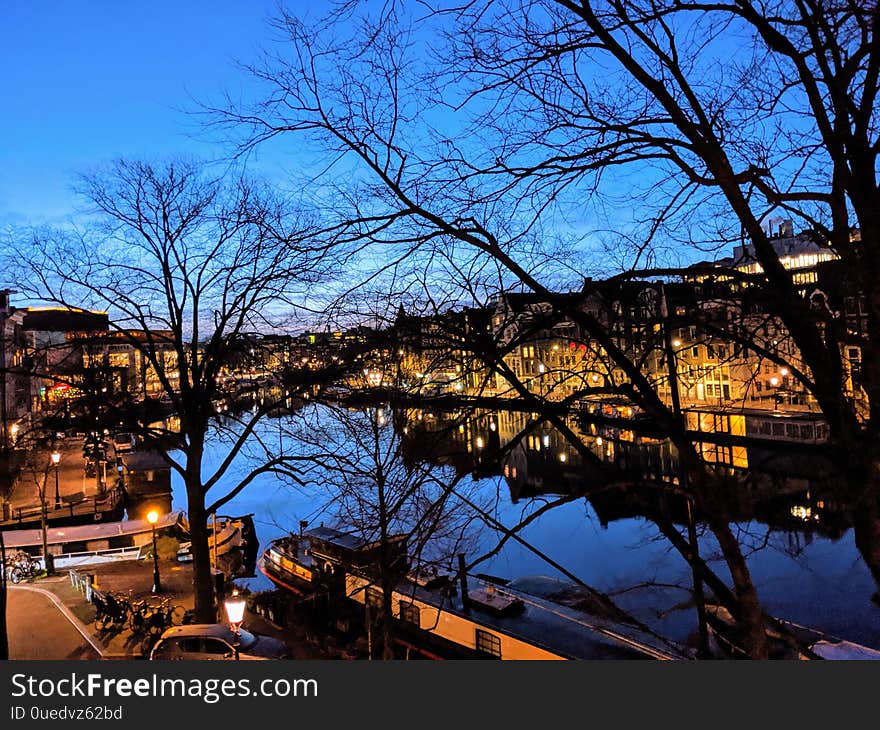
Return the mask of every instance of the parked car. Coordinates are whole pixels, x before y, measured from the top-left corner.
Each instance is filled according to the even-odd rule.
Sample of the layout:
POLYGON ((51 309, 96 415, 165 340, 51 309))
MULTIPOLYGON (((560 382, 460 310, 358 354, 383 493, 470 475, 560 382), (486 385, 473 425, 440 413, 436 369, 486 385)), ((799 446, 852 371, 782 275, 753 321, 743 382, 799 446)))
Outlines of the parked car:
POLYGON ((172 627, 164 632, 154 646, 150 654, 150 660, 256 660, 289 659, 291 655, 289 646, 274 638, 240 629, 238 638, 230 628, 222 624, 192 624, 172 627))
POLYGON ((126 453, 133 450, 134 438, 132 434, 127 432, 122 432, 114 435, 113 440, 116 453, 126 453))

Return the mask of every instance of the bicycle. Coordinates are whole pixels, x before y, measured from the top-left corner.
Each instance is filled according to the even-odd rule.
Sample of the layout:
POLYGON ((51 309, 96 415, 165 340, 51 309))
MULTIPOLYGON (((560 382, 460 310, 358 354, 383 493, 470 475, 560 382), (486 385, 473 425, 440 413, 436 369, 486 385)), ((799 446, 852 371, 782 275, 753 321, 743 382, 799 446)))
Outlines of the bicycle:
POLYGON ((181 625, 186 617, 186 613, 182 606, 172 605, 171 598, 161 598, 158 604, 150 603, 145 600, 132 602, 129 617, 129 624, 134 635, 141 639, 141 649, 144 655, 148 655, 152 647, 165 630, 173 625, 181 625))
POLYGON ((42 568, 40 562, 34 559, 28 554, 21 549, 11 555, 5 568, 7 575, 7 579, 14 584, 18 584, 28 578, 34 577, 39 574, 42 568))
POLYGON ((95 625, 99 632, 119 631, 126 625, 130 611, 130 604, 126 598, 110 593, 95 591, 92 596, 92 602, 96 609, 95 625))

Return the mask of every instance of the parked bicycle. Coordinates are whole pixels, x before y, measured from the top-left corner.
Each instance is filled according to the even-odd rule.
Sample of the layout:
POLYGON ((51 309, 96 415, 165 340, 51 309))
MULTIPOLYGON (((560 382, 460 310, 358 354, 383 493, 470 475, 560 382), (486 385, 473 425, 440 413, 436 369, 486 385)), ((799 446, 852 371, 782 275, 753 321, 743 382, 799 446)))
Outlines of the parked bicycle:
POLYGON ((101 632, 119 631, 127 625, 131 608, 129 601, 125 597, 108 592, 95 591, 92 596, 92 602, 96 609, 96 617, 95 622, 97 630, 101 632))
POLYGON ((7 559, 7 563, 5 567, 7 580, 14 584, 17 584, 28 578, 34 577, 40 573, 42 569, 40 561, 31 557, 28 553, 18 550, 7 559))
POLYGON ((170 598, 164 597, 157 603, 141 599, 130 603, 129 625, 135 637, 140 638, 142 651, 146 656, 154 644, 166 629, 174 625, 181 625, 186 617, 186 612, 182 606, 172 605, 170 598))

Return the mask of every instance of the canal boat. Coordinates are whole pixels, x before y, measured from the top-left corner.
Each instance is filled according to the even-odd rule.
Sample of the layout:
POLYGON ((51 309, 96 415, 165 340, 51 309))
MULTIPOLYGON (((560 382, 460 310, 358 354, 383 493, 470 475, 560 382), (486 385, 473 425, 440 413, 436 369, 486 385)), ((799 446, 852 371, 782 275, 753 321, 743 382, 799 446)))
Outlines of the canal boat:
MULTIPOLYGON (((880 660, 880 650, 869 647, 831 635, 825 632, 782 619, 769 619, 765 626, 770 658, 788 660, 880 660)), ((715 654, 724 658, 748 658, 748 653, 739 635, 736 623, 727 609, 717 605, 707 605, 707 624, 712 640, 712 648, 715 654)))
MULTIPOLYGON (((322 525, 299 534, 291 534, 271 541, 258 560, 258 569, 278 587, 297 594, 311 593, 318 589, 327 589, 331 583, 339 583, 345 570, 353 570, 370 574, 378 558, 379 542, 366 540, 350 532, 344 532, 322 525)), ((406 560, 406 542, 403 534, 389 537, 393 560, 406 560)))
MULTIPOLYGON (((410 580, 401 581, 392 594, 392 612, 396 622, 398 643, 432 657, 468 657, 509 660, 637 659, 674 660, 692 659, 692 653, 685 648, 652 633, 636 623, 627 623, 520 590, 513 583, 503 586, 468 575, 466 594, 450 583, 432 590, 410 580)), ((347 571, 345 584, 346 596, 354 603, 367 606, 372 614, 383 609, 382 593, 371 578, 347 571)))
MULTIPOLYGON (((47 544, 56 568, 71 568, 123 560, 141 559, 148 556, 152 548, 153 525, 144 518, 47 529, 47 544)), ((256 542, 251 514, 240 517, 217 517, 217 530, 209 535, 209 548, 212 554, 221 558, 256 542)), ((157 538, 170 537, 178 541, 178 561, 192 560, 189 524, 183 511, 173 511, 159 516, 155 528, 157 538)), ((23 551, 44 565, 42 529, 37 529, 3 530, 4 545, 8 552, 23 551)))
MULTIPOLYGON (((217 516, 208 522, 208 547, 213 561, 232 552, 244 549, 256 540, 252 514, 240 516, 217 516)), ((191 542, 188 540, 181 543, 178 554, 178 559, 185 562, 191 560, 191 542)))
MULTIPOLYGON (((129 520, 50 528, 46 532, 48 551, 53 556, 55 568, 71 568, 88 565, 143 557, 151 546, 154 526, 145 519, 129 520)), ((3 530, 6 551, 23 551, 34 559, 44 563, 42 529, 3 530)), ((155 525, 157 537, 169 536, 181 540, 189 534, 183 511, 175 511, 160 516, 155 525)))

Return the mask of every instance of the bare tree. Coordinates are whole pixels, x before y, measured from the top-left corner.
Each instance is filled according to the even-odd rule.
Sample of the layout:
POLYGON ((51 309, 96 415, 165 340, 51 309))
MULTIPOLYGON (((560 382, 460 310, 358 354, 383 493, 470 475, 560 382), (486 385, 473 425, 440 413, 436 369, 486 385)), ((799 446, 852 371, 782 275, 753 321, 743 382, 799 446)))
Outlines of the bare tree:
MULTIPOLYGON (((557 293, 557 281, 577 281, 596 252, 596 233, 565 235, 574 228, 603 228, 579 213, 625 208, 632 214, 605 217, 605 270, 610 262, 629 277, 650 276, 657 264, 673 266, 737 243, 749 245, 757 267, 747 274, 735 268, 723 273, 749 289, 764 311, 782 323, 798 352, 797 375, 825 413, 843 469, 876 491, 880 454, 875 436, 880 395, 875 364, 880 356, 880 291, 878 266, 877 96, 880 59, 876 37, 877 3, 806 1, 712 3, 664 1, 573 3, 566 1, 486 2, 435 8, 415 18, 393 1, 378 8, 346 2, 321 24, 309 28, 290 13, 281 13, 274 26, 287 44, 252 70, 268 93, 255 106, 219 109, 221 122, 247 128, 243 151, 281 135, 308 134, 339 159, 356 163, 362 172, 336 196, 336 224, 326 230, 330 244, 363 261, 367 250, 383 252, 384 271, 403 276, 409 268, 422 268, 427 281, 443 259, 461 276, 495 265, 501 287, 522 286, 575 323, 591 346, 600 349, 634 402, 653 417, 676 445, 694 492, 711 477, 688 437, 680 413, 658 394, 657 384, 596 315, 557 293), (772 215, 792 218, 838 260, 838 275, 865 298, 868 313, 862 332, 847 333, 841 322, 816 316, 764 225, 772 215), (866 372, 863 397, 848 390, 842 347, 848 337, 859 344, 866 372), (867 419, 860 416, 858 396, 867 399, 867 419)), ((720 329, 711 334, 733 343, 750 337, 720 329)), ((786 361, 765 347, 764 356, 786 361)))
POLYGON ((301 457, 300 473, 305 487, 325 496, 328 511, 345 531, 358 535, 365 543, 377 545, 375 564, 367 577, 381 594, 380 605, 375 605, 370 594, 365 597, 365 608, 375 611, 368 621, 377 621, 381 628, 383 658, 389 659, 394 657, 395 619, 393 595, 410 569, 451 568, 454 556, 468 543, 470 525, 477 516, 462 500, 464 474, 451 474, 419 459, 408 458, 402 448, 405 417, 400 412, 381 405, 357 411, 328 406, 319 406, 299 412, 288 433, 301 457))
POLYGON ((204 461, 206 439, 214 416, 219 376, 231 353, 248 333, 268 331, 292 315, 292 299, 320 275, 306 243, 307 223, 295 219, 286 203, 254 182, 240 177, 212 177, 204 167, 186 160, 159 164, 119 161, 107 171, 82 177, 79 191, 94 208, 84 231, 36 231, 29 242, 30 257, 18 263, 17 287, 24 295, 71 309, 82 307, 110 311, 113 342, 132 351, 148 402, 166 401, 180 426, 150 416, 134 425, 147 445, 157 449, 186 486, 188 519, 192 536, 195 609, 200 621, 214 621, 215 611, 207 526, 208 515, 262 473, 286 469, 283 454, 270 454, 220 496, 214 497, 220 482, 264 415, 273 407, 270 403, 241 415, 224 459, 212 465, 204 461))

